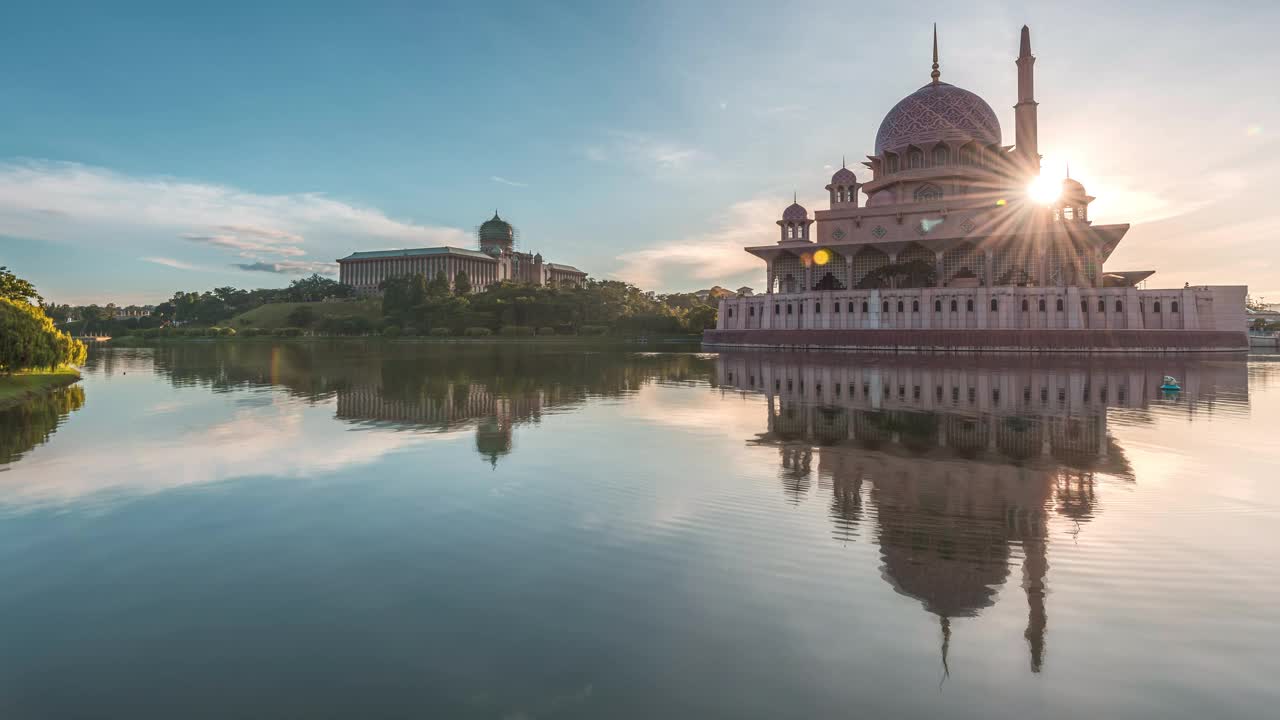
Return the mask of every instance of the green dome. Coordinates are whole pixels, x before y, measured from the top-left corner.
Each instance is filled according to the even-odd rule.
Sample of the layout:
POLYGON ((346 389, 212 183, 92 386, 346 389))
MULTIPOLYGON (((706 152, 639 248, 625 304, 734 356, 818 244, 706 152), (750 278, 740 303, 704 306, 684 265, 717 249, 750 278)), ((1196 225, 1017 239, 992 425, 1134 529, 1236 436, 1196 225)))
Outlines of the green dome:
POLYGON ((490 245, 503 245, 510 246, 514 240, 514 229, 511 224, 501 219, 496 211, 493 218, 484 222, 479 228, 478 236, 482 247, 490 245))

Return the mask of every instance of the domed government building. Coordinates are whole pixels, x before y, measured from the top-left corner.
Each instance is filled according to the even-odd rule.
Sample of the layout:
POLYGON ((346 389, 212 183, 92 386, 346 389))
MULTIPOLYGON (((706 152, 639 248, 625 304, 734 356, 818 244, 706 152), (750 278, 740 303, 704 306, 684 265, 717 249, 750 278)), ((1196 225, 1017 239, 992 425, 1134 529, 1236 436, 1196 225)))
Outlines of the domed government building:
POLYGON ((721 300, 717 328, 705 332, 704 343, 720 346, 949 350, 1112 351, 1248 350, 1243 285, 1220 285, 1146 289, 1145 282, 1155 271, 1103 269, 1129 228, 1129 224, 1093 224, 1088 213, 1093 198, 1082 183, 1069 177, 1044 192, 1048 179, 1041 177, 1030 33, 1024 25, 1018 54, 1014 145, 1004 145, 1001 124, 991 106, 980 96, 941 80, 935 29, 931 81, 893 105, 879 126, 863 181, 843 165, 826 184, 830 207, 811 213, 796 201, 782 211, 775 241, 745 249, 766 263, 767 293, 721 300))
POLYGON ((340 268, 340 282, 352 285, 360 295, 379 294, 382 281, 390 278, 421 274, 429 280, 442 271, 453 282, 459 272, 465 272, 474 290, 483 290, 496 282, 509 281, 545 286, 582 286, 588 275, 574 266, 546 262, 540 253, 529 253, 516 250, 517 230, 495 211, 494 216, 480 225, 477 231, 478 250, 444 246, 440 247, 356 252, 337 260, 340 268))

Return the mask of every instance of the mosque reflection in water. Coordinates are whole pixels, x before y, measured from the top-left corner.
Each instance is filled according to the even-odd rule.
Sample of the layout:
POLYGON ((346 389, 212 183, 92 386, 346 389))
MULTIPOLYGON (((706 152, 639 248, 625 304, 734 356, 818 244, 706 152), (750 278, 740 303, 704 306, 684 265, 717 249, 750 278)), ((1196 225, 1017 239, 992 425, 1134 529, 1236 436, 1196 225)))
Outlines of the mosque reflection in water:
POLYGON ((953 618, 974 617, 993 604, 1021 555, 1020 582, 1026 602, 1026 638, 1031 672, 1040 672, 1046 658, 1049 526, 1053 515, 1067 520, 1067 533, 1077 533, 1098 511, 1095 483, 1102 477, 1133 483, 1132 469, 1107 428, 1108 409, 1141 411, 1152 400, 1185 404, 1188 412, 1211 411, 1220 393, 1235 400, 1248 393, 1245 363, 1176 362, 1185 390, 1175 398, 1158 389, 1169 363, 1140 359, 1026 361, 1020 365, 1002 358, 902 358, 740 353, 722 355, 716 369, 720 386, 766 395, 768 429, 750 442, 778 448, 781 481, 790 500, 798 503, 810 493, 816 478, 819 490, 828 492, 835 540, 852 541, 864 531, 879 546, 883 577, 900 594, 913 598, 940 620, 942 663, 945 672, 953 618))

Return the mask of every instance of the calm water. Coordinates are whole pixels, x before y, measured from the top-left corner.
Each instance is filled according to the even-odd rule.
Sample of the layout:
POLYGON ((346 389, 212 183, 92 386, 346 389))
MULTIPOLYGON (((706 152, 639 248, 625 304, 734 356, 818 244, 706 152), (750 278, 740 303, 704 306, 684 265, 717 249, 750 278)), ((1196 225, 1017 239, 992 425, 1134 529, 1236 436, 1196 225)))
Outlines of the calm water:
POLYGON ((701 718, 1275 717, 1280 589, 1280 360, 957 358, 603 352, 562 349, 399 347, 243 343, 109 351, 94 355, 82 385, 27 407, 0 412, 0 718, 96 717, 701 718), (1166 372, 1184 380, 1184 392, 1168 396, 1157 387, 1166 372))

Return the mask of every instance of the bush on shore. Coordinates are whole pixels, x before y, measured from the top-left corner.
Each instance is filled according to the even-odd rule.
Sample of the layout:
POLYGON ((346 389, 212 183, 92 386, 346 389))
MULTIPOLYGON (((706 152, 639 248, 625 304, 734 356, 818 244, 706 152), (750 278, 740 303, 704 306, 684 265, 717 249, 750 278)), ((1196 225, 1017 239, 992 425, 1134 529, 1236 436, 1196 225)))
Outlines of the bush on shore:
POLYGON ((452 331, 446 327, 439 327, 431 329, 430 336, 435 337, 447 337, 452 335, 452 331))
POLYGON ((383 329, 382 334, 384 337, 393 339, 401 336, 401 327, 394 325, 388 325, 383 329))
POLYGON ((468 337, 485 337, 493 335, 492 330, 486 327, 469 327, 464 330, 464 335, 468 337))
POLYGON ((80 365, 84 363, 87 351, 85 344, 73 339, 70 335, 57 329, 52 321, 40 308, 22 300, 16 300, 0 297, 0 372, 12 373, 17 371, 37 369, 53 369, 63 365, 80 365))
POLYGON ((516 337, 532 336, 534 333, 534 327, 511 325, 502 327, 499 332, 501 336, 516 337))

